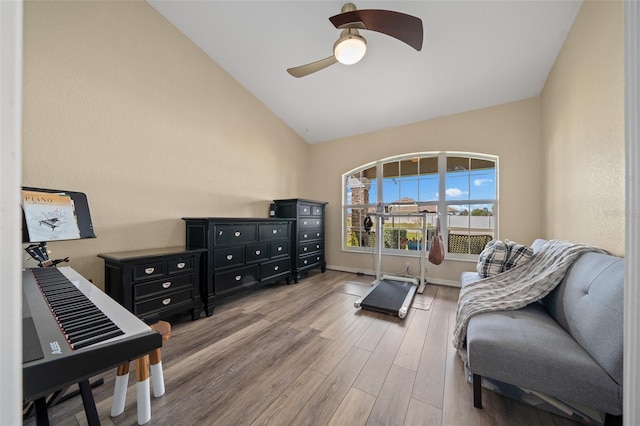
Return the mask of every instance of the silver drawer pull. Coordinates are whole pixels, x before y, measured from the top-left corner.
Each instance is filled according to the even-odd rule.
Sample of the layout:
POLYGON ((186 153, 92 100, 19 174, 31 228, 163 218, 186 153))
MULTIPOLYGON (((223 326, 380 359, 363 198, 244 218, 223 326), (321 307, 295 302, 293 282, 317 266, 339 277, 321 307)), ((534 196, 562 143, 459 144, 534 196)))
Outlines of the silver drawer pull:
POLYGON ((305 266, 308 262, 308 260, 304 260, 303 264, 304 262, 305 266))
POLYGON ((309 211, 308 208, 303 208, 303 210, 305 213, 309 211))
POLYGON ((170 304, 171 302, 171 298, 167 298, 163 300, 162 299, 162 304, 165 305, 165 306, 170 304))
POLYGON ((307 225, 307 221, 303 221, 303 224, 306 225, 307 225))
POLYGON ((317 259, 317 261, 320 261, 320 256, 318 256, 317 259))
POLYGON ((308 234, 304 234, 303 237, 306 238, 308 237, 308 234))
POLYGON ((241 234, 241 232, 239 231, 237 231, 233 234, 237 237, 239 237, 241 234))
POLYGON ((320 245, 318 243, 316 246, 317 249, 320 249, 320 245))
POLYGON ((236 276, 235 279, 236 281, 240 281, 242 278, 242 276, 240 275, 236 276))
POLYGON ((163 284, 162 282, 162 287, 166 289, 170 287, 171 286, 171 282, 164 282, 163 284))
POLYGON ((177 264, 177 268, 180 269, 184 268, 186 265, 186 263, 185 262, 181 262, 177 264))
POLYGON ((320 221, 319 220, 315 222, 317 223, 315 224, 320 225, 320 221))
POLYGON ((256 252, 256 255, 260 255, 261 254, 261 250, 256 250, 255 254, 256 252))
POLYGON ((229 261, 233 259, 233 255, 230 254, 226 256, 227 260, 229 260, 229 261))
POLYGON ((276 271, 280 270, 279 269, 279 266, 275 266, 274 269, 276 271))
POLYGON ((277 249, 279 252, 283 250, 283 247, 279 246, 277 249))
POLYGON ((155 270, 155 268, 151 267, 147 268, 143 271, 147 274, 152 274, 155 270))
POLYGON ((317 233, 316 236, 319 237, 320 237, 320 233, 317 233))
POLYGON ((309 249, 307 247, 304 247, 303 251, 305 252, 309 249))
POLYGON ((275 229, 271 231, 273 232, 271 233, 275 234, 279 231, 276 229, 275 229))

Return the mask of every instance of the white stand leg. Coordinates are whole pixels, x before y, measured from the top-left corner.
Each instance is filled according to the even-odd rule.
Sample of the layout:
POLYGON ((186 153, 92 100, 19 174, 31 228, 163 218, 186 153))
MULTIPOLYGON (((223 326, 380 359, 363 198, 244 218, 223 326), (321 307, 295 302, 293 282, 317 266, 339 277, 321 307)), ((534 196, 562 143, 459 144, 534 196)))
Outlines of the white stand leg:
POLYGON ((129 374, 127 373, 123 375, 117 375, 115 379, 114 393, 112 403, 111 412, 111 416, 114 417, 118 416, 123 413, 125 407, 125 403, 128 383, 129 374))
POLYGON ((137 403, 137 412, 138 424, 141 425, 145 424, 149 422, 151 418, 150 393, 150 387, 149 378, 145 379, 136 383, 137 403))
POLYGON ((161 396, 165 393, 164 376, 163 378, 162 360, 156 364, 150 364, 150 370, 153 390, 153 394, 156 398, 161 396))

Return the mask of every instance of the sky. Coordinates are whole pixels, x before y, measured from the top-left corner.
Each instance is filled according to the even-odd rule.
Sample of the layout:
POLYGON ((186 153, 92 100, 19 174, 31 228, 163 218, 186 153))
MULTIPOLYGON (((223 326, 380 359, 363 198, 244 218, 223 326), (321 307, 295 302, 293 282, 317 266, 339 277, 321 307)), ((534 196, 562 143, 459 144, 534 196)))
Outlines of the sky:
MULTIPOLYGON (((447 173, 445 178, 446 196, 447 201, 490 199, 496 199, 495 170, 485 170, 453 172, 447 173)), ((384 179, 383 194, 385 203, 391 203, 403 198, 411 198, 420 202, 438 201, 438 186, 439 182, 438 175, 424 175, 384 179)), ((369 192, 369 202, 373 204, 377 203, 377 180, 371 180, 371 186, 369 192)))

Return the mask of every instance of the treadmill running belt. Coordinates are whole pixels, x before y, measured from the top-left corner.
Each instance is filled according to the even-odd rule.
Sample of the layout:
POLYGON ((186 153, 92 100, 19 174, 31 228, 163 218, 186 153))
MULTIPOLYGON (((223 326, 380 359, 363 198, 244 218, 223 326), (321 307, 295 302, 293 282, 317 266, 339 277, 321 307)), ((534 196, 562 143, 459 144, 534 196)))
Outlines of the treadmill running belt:
POLYGON ((368 309, 389 313, 397 314, 401 307, 407 295, 413 284, 408 282, 385 279, 380 281, 372 292, 362 300, 361 306, 368 309))

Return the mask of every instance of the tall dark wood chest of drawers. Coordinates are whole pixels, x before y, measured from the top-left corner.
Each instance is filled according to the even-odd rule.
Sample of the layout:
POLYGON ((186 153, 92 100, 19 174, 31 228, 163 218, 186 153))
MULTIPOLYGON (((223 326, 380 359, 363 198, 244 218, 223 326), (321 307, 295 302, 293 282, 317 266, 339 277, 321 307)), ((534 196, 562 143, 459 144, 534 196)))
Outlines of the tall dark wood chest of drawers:
POLYGON ((98 256, 105 260, 105 292, 115 300, 138 317, 143 318, 156 314, 165 319, 180 312, 191 311, 192 321, 198 318, 202 310, 202 301, 200 295, 200 276, 201 260, 206 249, 186 250, 182 247, 172 247, 100 254, 98 256))
POLYGON ((275 205, 275 216, 281 218, 290 218, 295 219, 291 242, 293 263, 292 267, 294 280, 297 283, 302 273, 319 267, 322 272, 326 272, 325 247, 325 207, 327 202, 302 199, 283 199, 274 201, 275 205))
POLYGON ((292 220, 266 218, 262 219, 246 218, 183 218, 186 223, 186 249, 207 248, 203 268, 203 277, 200 291, 207 316, 213 315, 215 299, 228 296, 256 286, 275 282, 284 279, 288 284, 291 278, 291 267, 290 238, 292 231, 292 220))

